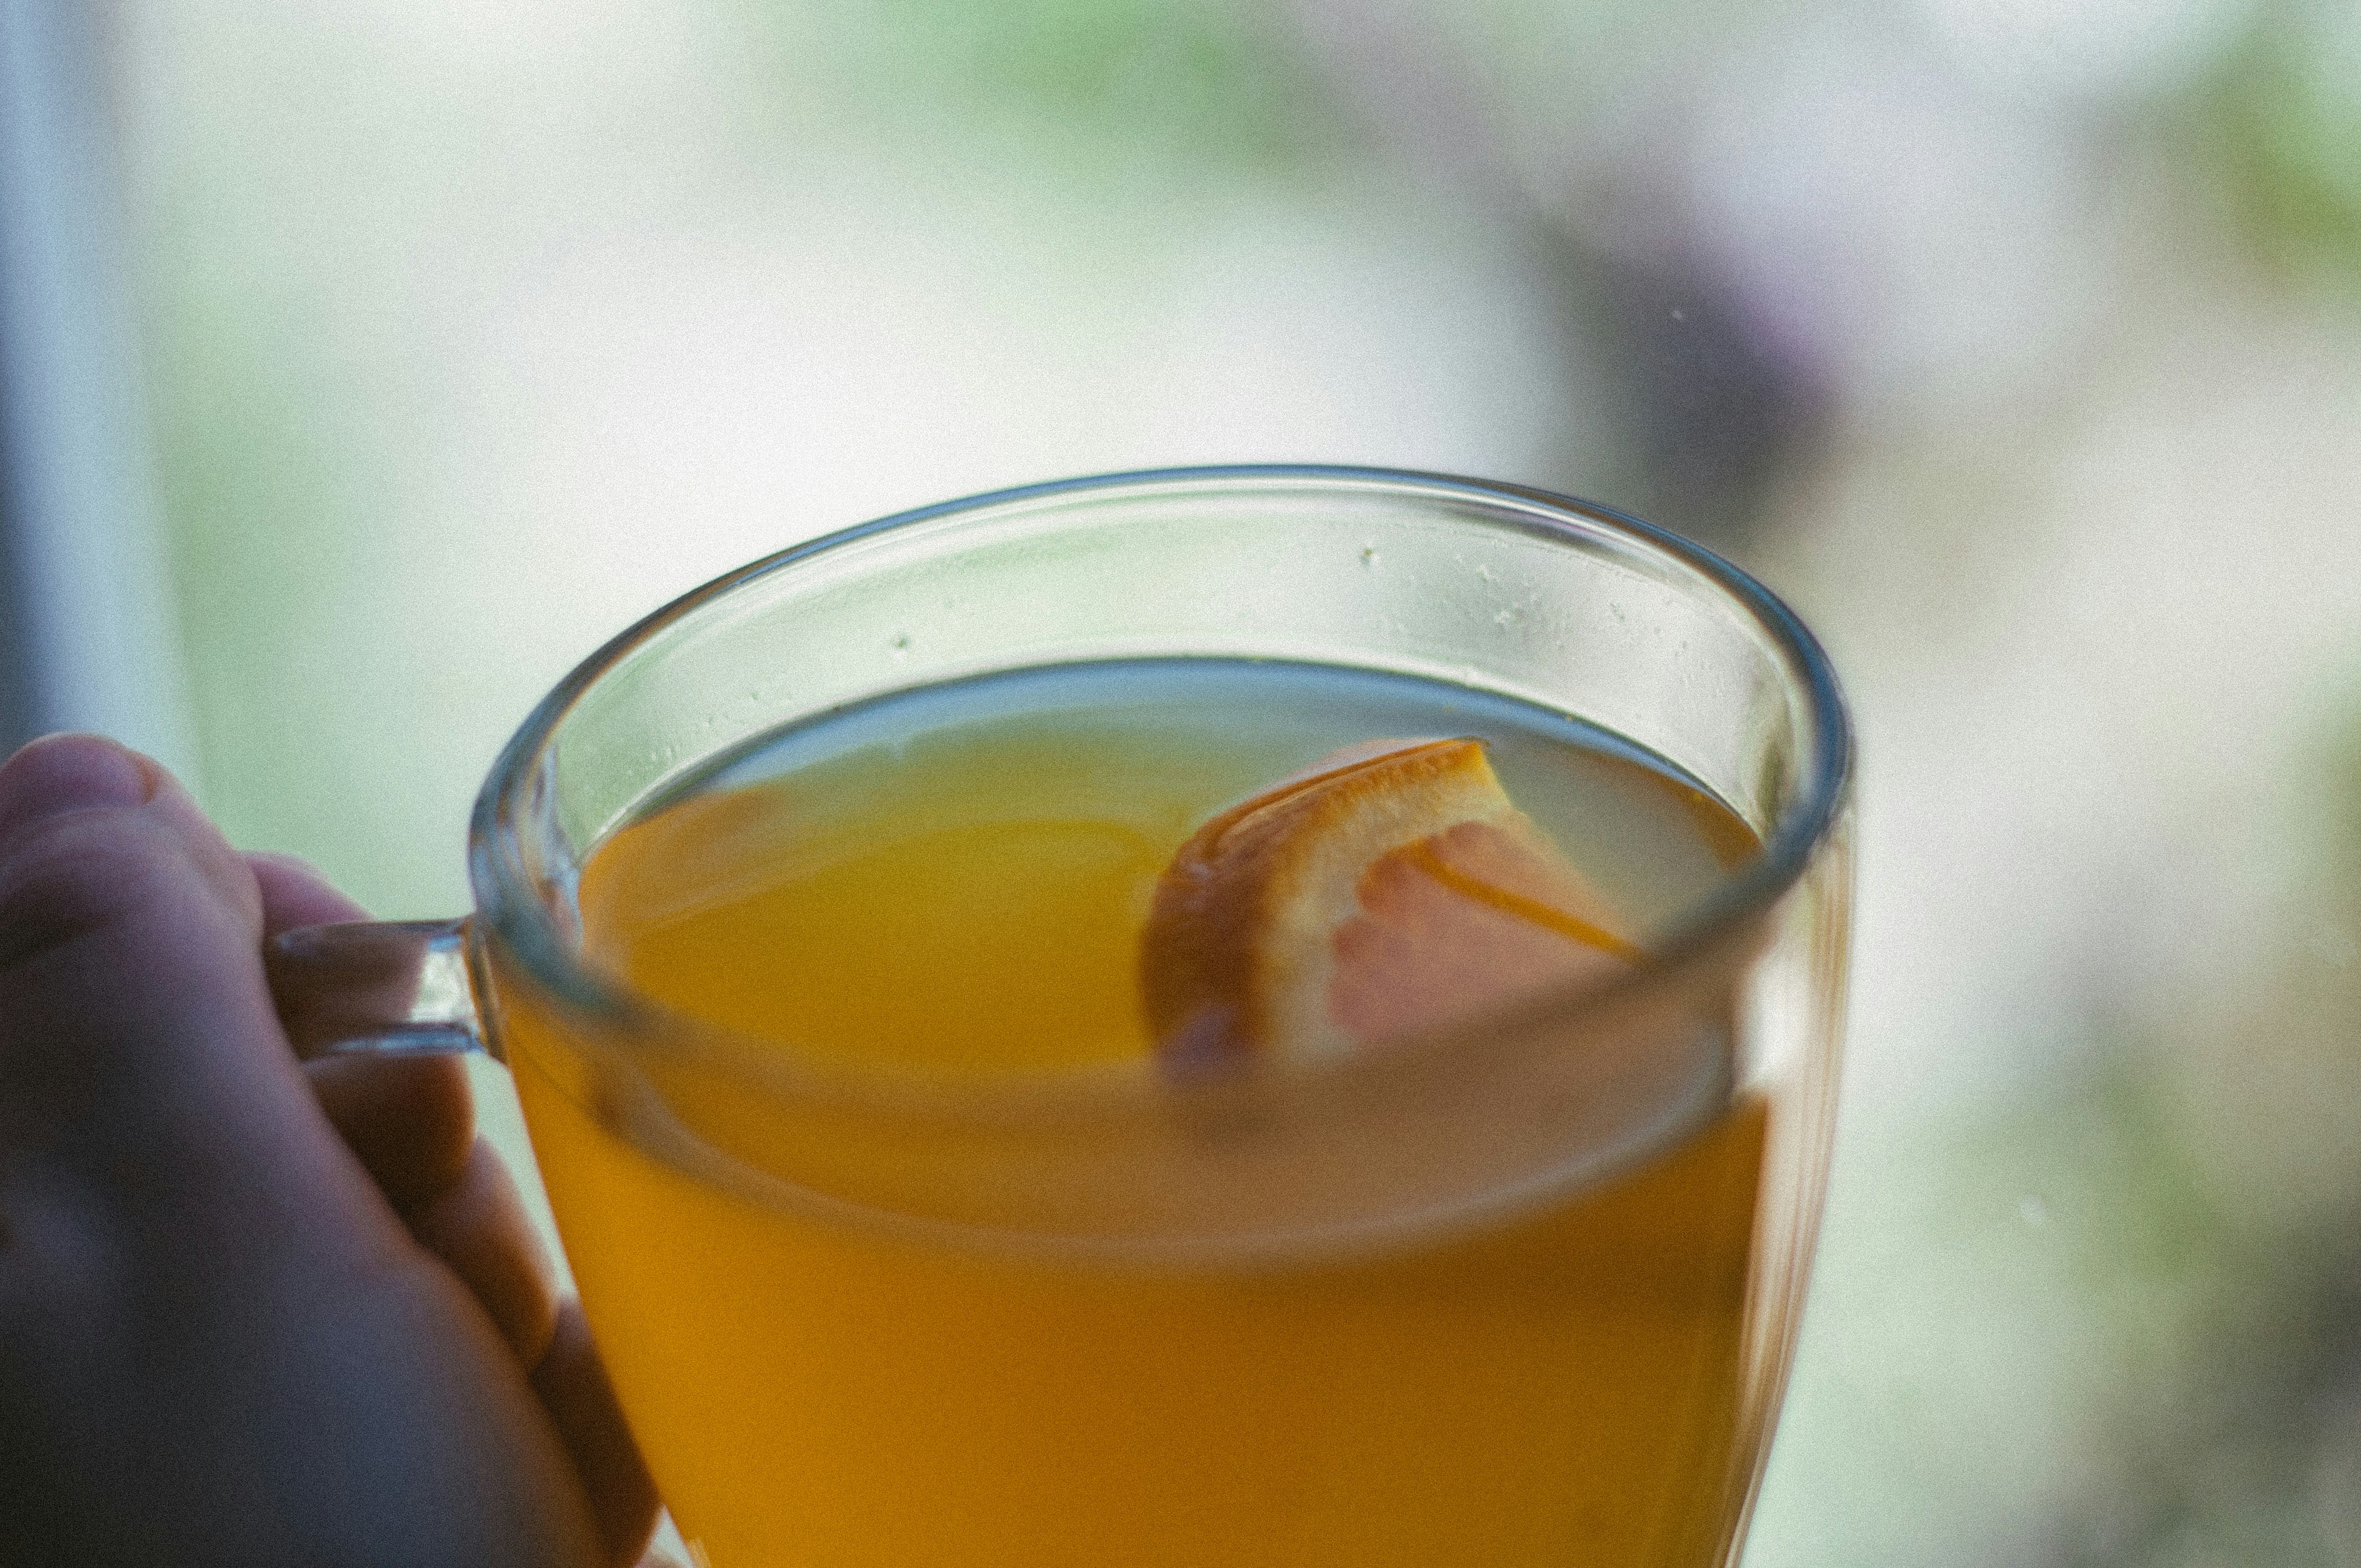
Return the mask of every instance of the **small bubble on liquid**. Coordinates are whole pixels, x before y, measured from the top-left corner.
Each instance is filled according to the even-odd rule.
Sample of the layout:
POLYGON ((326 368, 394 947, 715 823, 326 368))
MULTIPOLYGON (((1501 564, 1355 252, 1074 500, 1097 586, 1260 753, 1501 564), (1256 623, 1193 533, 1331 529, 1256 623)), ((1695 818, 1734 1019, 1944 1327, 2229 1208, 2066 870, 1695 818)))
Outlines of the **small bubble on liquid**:
POLYGON ((1359 552, 1359 558, 1363 567, 1375 567, 1378 559, 1378 553, 1374 545, 1365 545, 1359 552))
POLYGON ((1512 608, 1504 607, 1495 612, 1492 618, 1495 623, 1503 627, 1510 625, 1520 619, 1519 612, 1512 608))
POLYGON ((2020 1199, 2017 1205, 2018 1218, 2026 1225, 2038 1228, 2047 1225, 2050 1218, 2048 1202, 2041 1195, 2029 1193, 2020 1199))

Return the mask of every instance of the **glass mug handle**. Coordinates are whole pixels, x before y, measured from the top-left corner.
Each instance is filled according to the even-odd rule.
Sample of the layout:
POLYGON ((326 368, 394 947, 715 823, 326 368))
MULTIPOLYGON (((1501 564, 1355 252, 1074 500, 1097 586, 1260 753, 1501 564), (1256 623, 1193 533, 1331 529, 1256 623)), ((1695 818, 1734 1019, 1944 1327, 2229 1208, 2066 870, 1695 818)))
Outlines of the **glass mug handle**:
POLYGON ((265 944, 265 970, 287 1034, 298 1058, 414 1055, 479 1051, 499 1059, 500 1054, 484 1029, 468 959, 468 917, 432 921, 335 923, 290 929, 265 944))

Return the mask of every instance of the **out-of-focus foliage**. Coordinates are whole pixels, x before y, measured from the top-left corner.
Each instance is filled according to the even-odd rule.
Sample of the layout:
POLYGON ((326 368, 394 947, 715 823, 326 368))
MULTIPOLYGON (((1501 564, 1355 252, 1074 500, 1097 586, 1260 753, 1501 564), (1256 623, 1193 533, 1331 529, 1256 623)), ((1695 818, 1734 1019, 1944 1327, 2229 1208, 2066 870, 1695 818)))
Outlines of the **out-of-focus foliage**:
POLYGON ((2228 64, 2202 127, 2205 155, 2222 169, 2233 214, 2268 255, 2285 263, 2334 269, 2349 283, 2361 280, 2361 7, 2326 5, 2274 9, 2228 64))
POLYGON ((1279 12, 1231 0, 1018 0, 982 6, 951 0, 872 0, 861 5, 822 5, 776 0, 750 11, 763 67, 782 87, 761 101, 797 134, 853 135, 940 149, 981 137, 1017 139, 1036 160, 1102 172, 1151 157, 1185 164, 1196 178, 1281 170, 1351 149, 1349 130, 1336 122, 1327 83, 1310 68, 1279 12))

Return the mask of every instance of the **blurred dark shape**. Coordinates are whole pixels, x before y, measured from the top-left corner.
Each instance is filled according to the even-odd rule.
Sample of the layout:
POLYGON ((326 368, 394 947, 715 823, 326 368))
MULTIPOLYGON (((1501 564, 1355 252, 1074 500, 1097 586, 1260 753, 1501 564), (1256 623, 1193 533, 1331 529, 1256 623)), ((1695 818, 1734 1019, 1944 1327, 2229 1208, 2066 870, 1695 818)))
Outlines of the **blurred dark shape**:
POLYGON ((1336 94, 1422 182, 1450 192, 1516 235, 1546 299, 1560 316, 1562 349, 1600 390, 1597 420, 1608 444, 1569 444, 1548 475, 1509 476, 1581 494, 1741 554, 1763 523, 1770 487, 1782 470, 1818 444, 1828 402, 1822 388, 1784 356, 1713 271, 1681 178, 1681 163, 1658 138, 1632 138, 1584 168, 1537 166, 1512 147, 1515 128, 1503 103, 1455 56, 1437 8, 1345 0, 1295 0, 1290 8, 1309 53, 1336 84, 1336 94))
POLYGON ((1588 226, 1569 217, 1547 232, 1564 257, 1565 292, 1582 302, 1580 319, 1629 401, 1616 410, 1631 453, 1626 506, 1642 516, 1721 546, 1741 551, 1761 524, 1769 488, 1783 468, 1819 444, 1828 409, 1825 391, 1780 356, 1685 248, 1638 258, 1588 243, 1588 226))

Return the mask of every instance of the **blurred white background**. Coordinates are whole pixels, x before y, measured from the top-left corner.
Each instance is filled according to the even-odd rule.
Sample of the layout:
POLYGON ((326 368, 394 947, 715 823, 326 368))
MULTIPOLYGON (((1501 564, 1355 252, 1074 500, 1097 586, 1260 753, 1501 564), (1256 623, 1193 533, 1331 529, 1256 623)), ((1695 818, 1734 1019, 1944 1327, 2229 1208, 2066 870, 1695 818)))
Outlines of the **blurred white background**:
POLYGON ((627 620, 724 567, 870 515, 1012 482, 1165 463, 1302 458, 1440 468, 1568 489, 1701 537, 1769 579, 1819 628, 1849 680, 1862 729, 1863 881, 1851 1052, 1828 1224, 1798 1374, 1748 1559, 1754 1566, 2361 1564, 2361 10, 2338 0, 145 0, 100 13, 175 641, 203 797, 242 843, 306 853, 386 916, 459 909, 464 814, 494 749, 547 685, 627 620))

